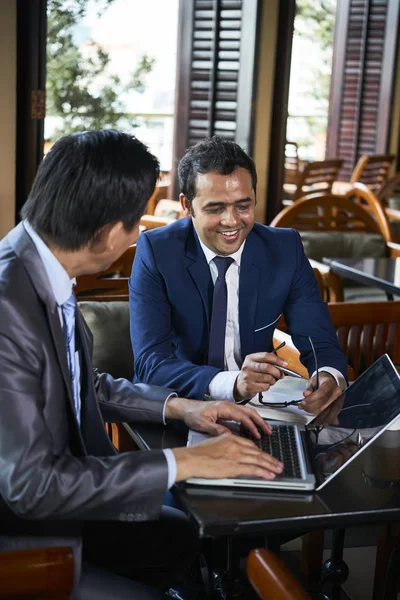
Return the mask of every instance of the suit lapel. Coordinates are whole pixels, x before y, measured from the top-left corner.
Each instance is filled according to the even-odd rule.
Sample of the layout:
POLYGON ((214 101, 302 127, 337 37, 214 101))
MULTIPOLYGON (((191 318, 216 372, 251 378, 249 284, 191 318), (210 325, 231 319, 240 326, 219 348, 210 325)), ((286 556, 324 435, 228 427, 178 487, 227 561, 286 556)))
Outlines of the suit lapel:
POLYGON ((55 299, 44 267, 35 246, 21 222, 17 227, 8 234, 8 239, 12 248, 24 264, 27 272, 38 296, 45 306, 50 330, 52 336, 57 357, 67 392, 67 396, 68 400, 76 426, 80 428, 76 418, 71 379, 68 367, 66 348, 62 329, 58 313, 57 304, 55 299))
POLYGON ((257 303, 259 292, 261 266, 259 260, 259 246, 253 232, 249 233, 242 254, 239 279, 239 323, 242 360, 248 354, 252 352, 253 342, 253 335, 255 327, 255 322, 257 303))
POLYGON ((210 315, 212 303, 213 289, 213 285, 209 265, 208 265, 203 251, 198 241, 197 236, 193 230, 193 225, 191 225, 187 242, 185 262, 190 276, 198 290, 202 300, 206 317, 208 330, 210 326, 210 315))

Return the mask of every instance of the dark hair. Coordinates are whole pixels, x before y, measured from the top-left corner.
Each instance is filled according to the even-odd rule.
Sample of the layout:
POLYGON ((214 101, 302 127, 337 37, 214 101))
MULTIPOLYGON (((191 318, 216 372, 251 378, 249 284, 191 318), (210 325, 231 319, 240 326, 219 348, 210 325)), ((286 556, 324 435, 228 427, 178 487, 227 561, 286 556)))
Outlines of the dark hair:
POLYGON ((121 221, 128 232, 140 219, 145 209, 147 202, 153 191, 159 174, 159 162, 135 136, 110 129, 106 130, 75 133, 61 138, 56 142, 40 165, 29 196, 21 211, 22 217, 28 220, 37 233, 65 250, 76 250, 93 240, 100 229, 109 224, 121 221))
POLYGON ((253 188, 256 192, 257 176, 254 162, 236 142, 217 136, 213 136, 202 141, 187 149, 179 164, 178 169, 179 180, 181 192, 185 195, 191 205, 196 193, 196 179, 198 174, 204 174, 210 172, 216 172, 223 175, 228 175, 240 167, 246 169, 251 175, 253 188))

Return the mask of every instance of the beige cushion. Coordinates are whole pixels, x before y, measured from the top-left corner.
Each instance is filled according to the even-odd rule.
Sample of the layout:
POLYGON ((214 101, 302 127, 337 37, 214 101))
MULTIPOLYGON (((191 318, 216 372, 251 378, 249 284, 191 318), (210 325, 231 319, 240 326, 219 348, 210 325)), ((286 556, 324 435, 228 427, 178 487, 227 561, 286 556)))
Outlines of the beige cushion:
POLYGON ((301 231, 300 233, 306 256, 311 259, 317 260, 321 262, 324 257, 331 258, 346 258, 385 257, 386 245, 383 235, 372 233, 361 234, 352 232, 306 231, 301 231))
POLYGON ((392 197, 388 199, 388 208, 398 210, 400 210, 400 197, 392 197))
POLYGON ((78 304, 93 335, 94 340, 93 359, 93 366, 98 368, 100 372, 106 372, 117 378, 122 377, 132 380, 133 374, 133 356, 130 337, 129 303, 125 301, 113 301, 109 302, 83 301, 78 304))

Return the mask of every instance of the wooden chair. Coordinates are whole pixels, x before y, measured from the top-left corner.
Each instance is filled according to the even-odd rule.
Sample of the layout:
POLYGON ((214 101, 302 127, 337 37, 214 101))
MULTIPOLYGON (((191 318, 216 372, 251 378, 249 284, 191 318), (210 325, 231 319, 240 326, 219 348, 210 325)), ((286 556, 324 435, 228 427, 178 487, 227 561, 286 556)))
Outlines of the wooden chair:
POLYGON ((386 181, 382 183, 380 187, 376 191, 376 195, 382 204, 385 208, 389 207, 389 198, 394 197, 400 200, 400 171, 398 171, 390 178, 386 181))
POLYGON ((128 299, 128 281, 131 273, 133 261, 136 251, 136 245, 134 244, 124 253, 105 271, 93 274, 78 276, 76 279, 75 293, 78 300, 83 299, 87 300, 98 299, 109 300, 128 299))
POLYGON ((284 200, 295 201, 303 197, 316 192, 323 193, 330 193, 332 188, 333 183, 337 177, 338 172, 343 163, 343 160, 335 159, 311 162, 305 165, 304 169, 298 176, 297 184, 284 184, 283 188, 284 192, 284 200))
POLYGON ((270 225, 276 227, 291 227, 300 231, 316 230, 321 231, 342 231, 358 233, 370 232, 383 234, 380 224, 360 205, 343 196, 337 196, 330 194, 315 193, 298 200, 291 205, 284 208, 272 221, 270 225))
POLYGON ((68 547, 52 547, 50 548, 40 548, 0 552, 0 599, 25 598, 49 598, 63 600, 67 600, 72 590, 74 577, 74 566, 72 549, 68 547))
POLYGON ((378 224, 381 232, 386 241, 387 242, 391 242, 393 237, 389 220, 387 215, 378 197, 363 183, 354 183, 345 195, 345 197, 358 203, 374 217, 378 224))
POLYGON ((314 260, 308 259, 312 267, 320 289, 321 297, 324 302, 343 302, 344 299, 342 281, 339 275, 333 272, 329 266, 314 260))
POLYGON ((396 364, 400 362, 400 300, 391 302, 375 302, 333 303, 328 305, 329 310, 341 348, 354 372, 355 379, 363 372, 378 358, 386 352, 396 364))
POLYGON ((169 181, 160 181, 156 186, 153 193, 148 202, 146 208, 146 214, 153 215, 156 207, 159 201, 163 198, 169 197, 168 196, 170 184, 169 181))
POLYGON ((248 578, 252 586, 258 595, 262 600, 310 600, 311 597, 305 592, 303 587, 279 558, 271 551, 264 548, 257 548, 250 551, 247 560, 246 568, 248 578))
POLYGON ((169 217, 163 217, 157 216, 150 214, 144 214, 140 220, 140 225, 144 226, 148 230, 167 225, 175 221, 176 219, 169 217))
POLYGON ((389 170, 395 158, 395 156, 391 154, 387 154, 383 155, 362 155, 353 170, 350 180, 351 183, 360 182, 366 184, 370 190, 376 192, 388 178, 389 170))

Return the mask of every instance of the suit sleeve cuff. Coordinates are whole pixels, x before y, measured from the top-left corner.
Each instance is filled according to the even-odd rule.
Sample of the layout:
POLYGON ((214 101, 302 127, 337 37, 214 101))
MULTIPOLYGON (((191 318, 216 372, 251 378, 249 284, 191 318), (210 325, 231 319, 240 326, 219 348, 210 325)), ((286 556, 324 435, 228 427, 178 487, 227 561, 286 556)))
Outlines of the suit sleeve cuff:
POLYGON ((215 400, 226 400, 234 402, 234 398, 233 394, 234 386, 236 379, 240 372, 241 371, 221 371, 215 375, 209 384, 209 393, 210 399, 215 400))
MULTIPOLYGON (((323 367, 318 369, 319 373, 323 371, 328 373, 333 376, 337 384, 341 389, 342 391, 347 387, 347 383, 345 378, 342 373, 335 368, 331 367, 327 367, 323 367)), ((314 376, 316 372, 314 372, 312 376, 314 376)))
POLYGON ((171 397, 176 397, 178 396, 177 393, 173 392, 169 394, 164 403, 162 414, 163 424, 165 425, 167 424, 165 416, 166 405, 168 401, 171 397))
POLYGON ((163 449, 164 454, 167 461, 168 471, 168 491, 173 486, 176 480, 177 472, 177 467, 175 457, 171 449, 163 449))

